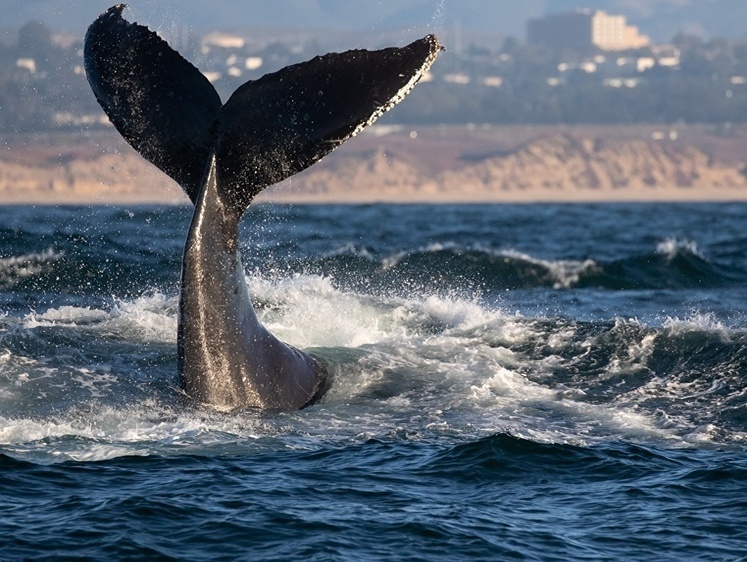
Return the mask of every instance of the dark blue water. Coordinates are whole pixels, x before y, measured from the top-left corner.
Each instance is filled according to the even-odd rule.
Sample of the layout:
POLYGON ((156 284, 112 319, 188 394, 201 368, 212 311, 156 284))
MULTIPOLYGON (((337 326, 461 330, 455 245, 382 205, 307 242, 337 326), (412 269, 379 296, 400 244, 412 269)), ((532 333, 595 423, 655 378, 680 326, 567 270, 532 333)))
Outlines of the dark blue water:
POLYGON ((248 279, 259 317, 278 337, 325 358, 336 382, 322 403, 297 413, 220 412, 190 407, 176 384, 176 318, 181 251, 191 213, 187 207, 0 207, 0 559, 349 560, 745 560, 747 550, 747 204, 615 205, 255 206, 244 221, 241 239, 248 279))

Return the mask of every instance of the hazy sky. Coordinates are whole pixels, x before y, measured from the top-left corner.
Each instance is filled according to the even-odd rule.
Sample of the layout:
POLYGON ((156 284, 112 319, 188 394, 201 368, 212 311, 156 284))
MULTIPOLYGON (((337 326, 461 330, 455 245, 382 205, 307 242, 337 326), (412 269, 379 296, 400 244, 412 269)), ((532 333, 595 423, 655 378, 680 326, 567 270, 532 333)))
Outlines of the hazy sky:
MULTIPOLYGON (((464 28, 523 38, 527 19, 552 11, 561 11, 583 6, 621 13, 657 40, 667 40, 676 32, 682 29, 708 36, 745 37, 744 24, 747 19, 747 0, 274 0, 270 2, 261 0, 130 0, 128 18, 161 30, 177 26, 187 26, 199 32, 217 28, 278 27, 326 28, 372 32, 408 27, 453 28, 457 23, 464 28)), ((0 0, 1 27, 16 28, 33 19, 41 21, 56 31, 65 31, 82 35, 90 22, 98 15, 116 2, 112 0, 0 0)))

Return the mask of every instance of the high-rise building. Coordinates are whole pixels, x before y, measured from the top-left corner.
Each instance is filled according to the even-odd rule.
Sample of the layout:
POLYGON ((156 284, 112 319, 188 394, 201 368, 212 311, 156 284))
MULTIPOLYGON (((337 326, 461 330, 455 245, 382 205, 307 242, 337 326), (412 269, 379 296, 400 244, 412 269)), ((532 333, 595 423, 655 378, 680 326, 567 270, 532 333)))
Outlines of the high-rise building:
POLYGON ((572 48, 582 50, 596 48, 607 51, 619 51, 639 48, 649 45, 650 41, 647 36, 640 34, 638 28, 627 24, 625 16, 609 14, 603 11, 578 10, 573 12, 553 14, 540 18, 529 20, 527 27, 527 38, 529 43, 559 48, 572 48))

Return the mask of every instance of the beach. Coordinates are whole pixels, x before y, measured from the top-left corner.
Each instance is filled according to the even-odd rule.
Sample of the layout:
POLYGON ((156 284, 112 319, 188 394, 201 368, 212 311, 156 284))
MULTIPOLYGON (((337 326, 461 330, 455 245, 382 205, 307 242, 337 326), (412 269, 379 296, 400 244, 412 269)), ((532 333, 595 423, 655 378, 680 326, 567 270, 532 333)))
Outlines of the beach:
MULTIPOLYGON (((651 201, 747 201, 747 178, 744 173, 747 150, 747 129, 743 127, 642 125, 638 126, 434 126, 380 125, 371 127, 305 171, 263 192, 257 200, 300 203, 448 203, 489 202, 500 203, 651 201)), ((0 204, 179 204, 188 201, 177 184, 140 156, 113 129, 41 134, 0 135, 0 204)))

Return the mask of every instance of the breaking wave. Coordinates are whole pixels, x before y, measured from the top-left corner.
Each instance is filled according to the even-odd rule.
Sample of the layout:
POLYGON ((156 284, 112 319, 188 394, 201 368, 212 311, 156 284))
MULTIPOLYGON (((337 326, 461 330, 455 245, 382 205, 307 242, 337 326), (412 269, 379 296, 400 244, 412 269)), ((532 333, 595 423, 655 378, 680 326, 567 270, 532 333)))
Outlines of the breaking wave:
POLYGON ((744 272, 713 263, 703 256, 694 242, 673 240, 660 241, 651 253, 607 261, 593 258, 552 260, 535 257, 527 253, 514 250, 495 250, 478 245, 464 246, 455 243, 435 244, 405 252, 381 256, 368 248, 347 244, 331 254, 302 263, 307 272, 333 277, 345 286, 355 289, 375 288, 389 292, 403 286, 421 291, 441 284, 462 287, 467 293, 544 287, 558 289, 583 288, 598 288, 614 290, 625 290, 722 287, 738 285, 747 282, 747 276, 744 272))

